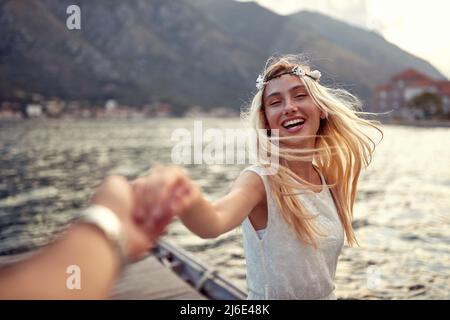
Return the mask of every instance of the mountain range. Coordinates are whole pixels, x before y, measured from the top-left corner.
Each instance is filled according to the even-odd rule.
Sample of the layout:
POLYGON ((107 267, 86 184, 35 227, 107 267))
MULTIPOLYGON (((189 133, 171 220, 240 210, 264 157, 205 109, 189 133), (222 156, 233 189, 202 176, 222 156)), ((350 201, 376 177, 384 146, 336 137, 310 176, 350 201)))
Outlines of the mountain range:
POLYGON ((170 102, 178 111, 195 104, 209 108, 225 106, 237 109, 251 99, 256 77, 263 67, 267 58, 273 54, 296 53, 305 54, 313 66, 322 72, 324 83, 345 88, 353 92, 369 103, 373 87, 386 80, 393 74, 407 68, 414 68, 434 78, 444 78, 440 72, 430 64, 390 43, 377 33, 359 28, 318 13, 305 11, 285 16, 279 15, 252 2, 238 2, 231 0, 132 0, 125 1, 91 0, 0 0, 0 99, 9 99, 18 91, 71 100, 101 102, 113 98, 123 103, 137 106, 154 101, 170 102), (81 30, 70 30, 66 27, 67 7, 76 3, 81 9, 81 30))

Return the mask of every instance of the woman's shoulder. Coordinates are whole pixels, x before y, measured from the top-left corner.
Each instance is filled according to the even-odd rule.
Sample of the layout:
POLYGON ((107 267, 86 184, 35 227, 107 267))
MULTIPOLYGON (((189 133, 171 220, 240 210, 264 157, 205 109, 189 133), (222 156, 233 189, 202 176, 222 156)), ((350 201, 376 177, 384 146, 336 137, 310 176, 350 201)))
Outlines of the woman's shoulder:
POLYGON ((267 180, 267 176, 264 172, 263 168, 257 165, 252 165, 242 170, 240 175, 235 181, 232 189, 239 189, 247 195, 252 197, 254 196, 261 201, 266 201, 266 196, 271 194, 269 181, 267 180))
POLYGON ((269 168, 266 168, 261 165, 257 164, 253 164, 253 165, 247 167, 241 171, 241 174, 248 172, 253 172, 257 174, 259 176, 263 177, 271 174, 269 168))
POLYGON ((243 169, 238 177, 234 182, 232 189, 242 189, 246 191, 251 191, 251 193, 256 194, 265 195, 266 189, 266 183, 265 178, 263 174, 262 175, 259 167, 253 165, 243 169))
POLYGON ((263 186, 264 184, 263 176, 260 168, 256 165, 252 165, 242 170, 240 174, 236 180, 237 183, 242 183, 249 184, 255 186, 263 186))

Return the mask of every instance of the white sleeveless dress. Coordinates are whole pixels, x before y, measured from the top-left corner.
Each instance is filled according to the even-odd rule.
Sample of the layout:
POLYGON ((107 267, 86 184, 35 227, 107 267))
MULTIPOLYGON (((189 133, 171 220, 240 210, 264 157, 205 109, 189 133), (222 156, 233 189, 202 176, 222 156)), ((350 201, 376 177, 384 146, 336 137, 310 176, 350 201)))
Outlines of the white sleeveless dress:
POLYGON ((344 232, 332 197, 324 178, 320 172, 323 187, 321 193, 297 195, 308 211, 318 215, 314 220, 327 236, 318 240, 318 249, 300 242, 294 232, 285 221, 281 215, 273 198, 266 174, 262 174, 264 169, 258 166, 251 166, 243 171, 252 171, 259 175, 264 183, 267 197, 268 223, 261 238, 254 228, 248 217, 242 222, 243 240, 247 272, 247 285, 249 292, 248 299, 309 299, 336 299, 334 292, 334 284, 337 262, 344 243, 344 232))

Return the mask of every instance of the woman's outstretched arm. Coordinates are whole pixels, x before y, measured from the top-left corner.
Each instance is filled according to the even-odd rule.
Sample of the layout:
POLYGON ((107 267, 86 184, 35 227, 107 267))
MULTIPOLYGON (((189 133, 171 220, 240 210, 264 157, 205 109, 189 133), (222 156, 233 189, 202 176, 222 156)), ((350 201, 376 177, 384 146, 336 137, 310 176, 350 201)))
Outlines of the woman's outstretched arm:
POLYGON ((170 194, 167 204, 173 212, 181 212, 178 215, 183 224, 191 231, 202 238, 214 238, 237 227, 265 197, 265 189, 260 177, 254 173, 250 172, 245 172, 234 182, 230 191, 227 195, 212 203, 207 200, 203 195, 200 189, 181 169, 174 167, 160 167, 161 181, 165 181, 162 188, 167 190, 170 194))

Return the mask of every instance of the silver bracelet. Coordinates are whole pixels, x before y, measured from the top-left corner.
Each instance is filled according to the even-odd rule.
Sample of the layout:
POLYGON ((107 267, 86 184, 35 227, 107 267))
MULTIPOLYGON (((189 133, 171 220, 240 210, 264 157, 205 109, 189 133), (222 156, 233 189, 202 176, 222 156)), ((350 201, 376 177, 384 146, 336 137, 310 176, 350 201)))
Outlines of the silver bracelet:
POLYGON ((80 222, 89 224, 93 225, 102 230, 107 238, 114 246, 118 250, 121 260, 121 266, 125 265, 127 262, 127 255, 126 248, 125 239, 122 226, 122 223, 115 213, 107 207, 99 205, 92 205, 83 211, 80 222))

